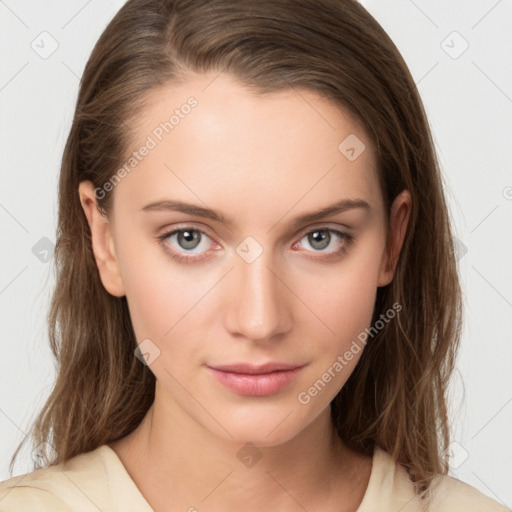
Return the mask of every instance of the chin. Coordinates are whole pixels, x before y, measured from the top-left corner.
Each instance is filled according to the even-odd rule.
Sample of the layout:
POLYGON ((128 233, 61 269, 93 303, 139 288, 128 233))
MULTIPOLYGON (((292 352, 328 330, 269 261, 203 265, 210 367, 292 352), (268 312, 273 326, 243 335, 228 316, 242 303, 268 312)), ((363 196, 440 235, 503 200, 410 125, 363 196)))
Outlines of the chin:
POLYGON ((312 411, 308 408, 295 403, 293 404, 280 403, 267 407, 261 405, 257 407, 246 406, 238 409, 231 414, 226 414, 227 408, 223 410, 223 413, 215 417, 219 419, 219 423, 223 426, 225 430, 218 424, 209 422, 207 428, 222 439, 236 445, 243 445, 250 444, 260 447, 269 447, 281 445, 290 441, 299 435, 315 418, 311 416, 312 411))

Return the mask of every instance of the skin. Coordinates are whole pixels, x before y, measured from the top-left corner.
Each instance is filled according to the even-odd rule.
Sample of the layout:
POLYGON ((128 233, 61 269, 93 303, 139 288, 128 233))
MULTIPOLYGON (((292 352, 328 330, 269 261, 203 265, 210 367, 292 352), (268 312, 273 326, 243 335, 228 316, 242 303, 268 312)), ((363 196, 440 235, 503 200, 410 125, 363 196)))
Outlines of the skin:
POLYGON ((336 436, 328 406, 350 375, 363 351, 355 355, 308 404, 299 403, 298 394, 309 389, 370 324, 377 288, 391 283, 412 206, 409 192, 403 191, 391 205, 390 238, 386 240, 386 215, 377 176, 374 150, 360 123, 346 112, 312 91, 291 89, 257 96, 227 74, 191 76, 186 82, 151 92, 144 114, 137 121, 133 149, 139 148, 160 122, 193 95, 199 103, 114 189, 112 213, 109 218, 98 213, 92 182, 81 182, 78 193, 91 230, 93 249, 103 285, 114 297, 126 295, 137 340, 149 339, 161 352, 150 366, 157 379, 154 402, 140 426, 129 435, 111 445, 155 512, 182 510, 239 511, 357 510, 367 486, 373 460, 352 451, 336 436), (244 396, 229 390, 213 379, 205 365, 247 362, 254 364, 275 361, 304 365, 294 381, 278 393, 263 397, 244 396), (216 210, 234 222, 228 226, 211 219, 174 211, 141 211, 146 204, 165 199, 180 200, 216 210), (292 228, 291 222, 300 215, 315 211, 347 198, 365 200, 372 211, 356 208, 292 228), (157 235, 179 228, 199 229, 207 234, 196 249, 180 246, 176 235, 159 242, 157 235), (351 133, 365 143, 365 150, 352 162, 339 151, 338 145, 351 133), (354 235, 352 245, 332 233, 328 247, 323 248, 307 235, 316 229, 334 229, 354 235), (250 264, 239 255, 236 248, 250 235, 263 252, 250 264), (252 452, 262 456, 256 464, 247 468, 236 455, 246 443, 253 443, 252 452), (180 262, 172 258, 165 246, 200 258, 192 262, 180 262), (342 246, 347 252, 334 254, 342 246))

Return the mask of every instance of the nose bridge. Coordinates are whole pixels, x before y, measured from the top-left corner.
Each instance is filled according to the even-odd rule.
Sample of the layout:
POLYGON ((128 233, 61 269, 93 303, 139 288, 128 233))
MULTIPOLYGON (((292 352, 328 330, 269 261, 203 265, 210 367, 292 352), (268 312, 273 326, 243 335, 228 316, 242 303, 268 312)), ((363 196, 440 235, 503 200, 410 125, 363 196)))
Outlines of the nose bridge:
POLYGON ((262 246, 253 240, 246 240, 237 247, 237 253, 232 274, 233 284, 231 302, 231 309, 229 313, 229 328, 233 333, 237 332, 252 340, 264 340, 290 329, 290 313, 286 307, 288 302, 285 296, 285 289, 277 277, 272 252, 264 250, 262 246))

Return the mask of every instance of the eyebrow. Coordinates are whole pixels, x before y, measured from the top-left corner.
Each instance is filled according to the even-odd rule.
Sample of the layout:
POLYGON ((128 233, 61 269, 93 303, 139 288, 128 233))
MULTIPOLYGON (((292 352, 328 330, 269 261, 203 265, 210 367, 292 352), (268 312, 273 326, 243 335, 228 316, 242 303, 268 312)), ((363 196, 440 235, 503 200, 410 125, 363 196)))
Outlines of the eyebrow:
MULTIPOLYGON (((193 204, 180 201, 168 200, 160 200, 149 203, 140 210, 147 212, 154 211, 175 211, 210 219, 219 222, 228 226, 232 224, 232 220, 227 219, 223 214, 212 209, 193 204)), ((368 212, 372 211, 370 204, 366 201, 362 199, 344 199, 336 203, 325 207, 319 210, 301 215, 297 217, 291 222, 291 226, 294 227, 307 222, 312 222, 323 219, 326 217, 336 215, 352 209, 363 209, 368 212)))

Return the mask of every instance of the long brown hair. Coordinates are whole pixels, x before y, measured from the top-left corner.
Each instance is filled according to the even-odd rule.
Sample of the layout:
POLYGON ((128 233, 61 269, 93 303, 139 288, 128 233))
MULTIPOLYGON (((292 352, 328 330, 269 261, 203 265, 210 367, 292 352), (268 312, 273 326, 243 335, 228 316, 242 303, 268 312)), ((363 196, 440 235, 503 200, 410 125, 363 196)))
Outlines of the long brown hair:
MULTIPOLYGON (((155 89, 185 80, 188 72, 227 72, 259 94, 290 88, 315 91, 353 113, 362 122, 376 150, 379 178, 388 216, 393 199, 405 188, 412 194, 411 216, 393 282, 378 289, 374 322, 397 301, 403 308, 395 320, 388 322, 368 344, 353 373, 331 404, 332 417, 341 438, 354 449, 369 455, 377 444, 408 469, 419 489, 426 490, 434 475, 449 470, 444 454, 450 440, 446 396, 460 338, 462 302, 448 212, 443 193, 443 185, 426 116, 416 86, 400 54, 380 25, 354 0, 129 0, 107 26, 92 52, 81 81, 72 127, 63 154, 59 187, 59 214, 55 259, 56 283, 49 314, 49 340, 58 365, 57 382, 31 430, 36 456, 50 466, 128 435, 138 426, 154 399, 155 378, 150 369, 133 356, 136 342, 125 297, 110 296, 101 283, 92 250, 90 231, 77 194, 80 181, 89 180, 101 188, 125 160, 137 115, 144 107, 144 98, 155 89), (57 454, 52 458, 44 448, 53 445, 57 454)), ((98 199, 99 207, 107 214, 111 205, 112 192, 98 199)), ((11 459, 11 469, 22 442, 11 459)))

